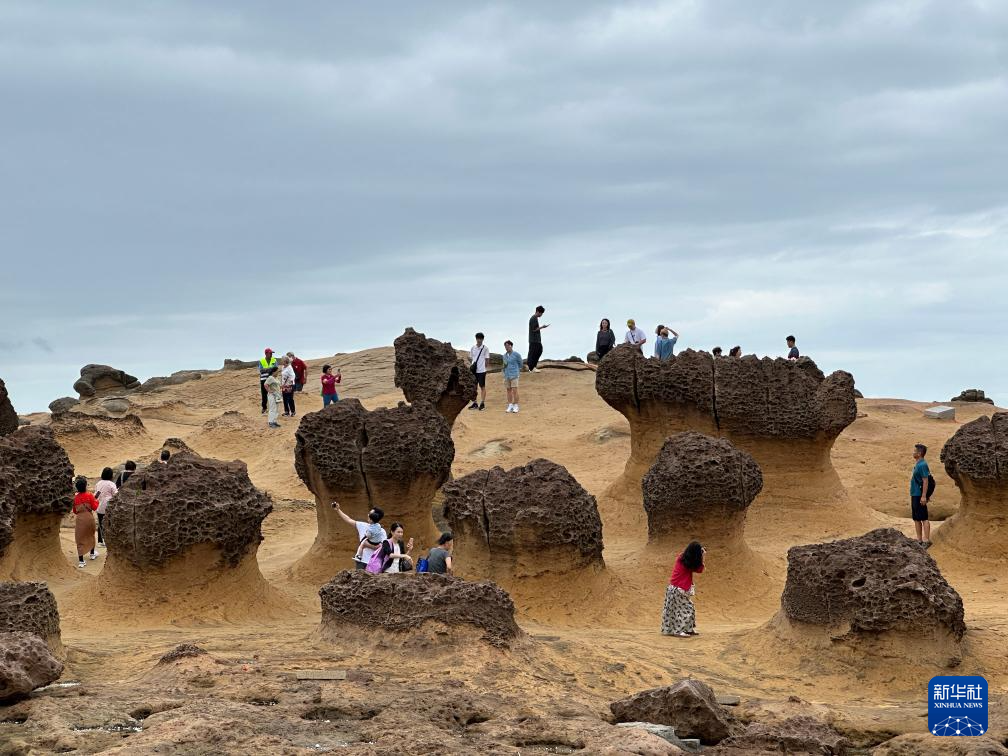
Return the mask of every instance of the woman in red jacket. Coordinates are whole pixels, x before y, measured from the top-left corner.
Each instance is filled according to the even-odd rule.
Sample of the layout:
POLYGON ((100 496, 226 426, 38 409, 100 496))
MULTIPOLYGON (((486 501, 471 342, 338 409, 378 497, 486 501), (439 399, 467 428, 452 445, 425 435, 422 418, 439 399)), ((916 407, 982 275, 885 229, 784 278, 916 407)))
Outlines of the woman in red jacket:
POLYGON ((687 637, 698 634, 695 628, 695 609, 691 599, 694 594, 693 575, 703 572, 706 551, 699 542, 692 541, 677 558, 666 592, 661 631, 663 635, 673 635, 679 637, 687 637))
POLYGON ((96 560, 96 524, 94 513, 99 507, 99 502, 87 489, 87 479, 80 475, 75 481, 75 488, 77 492, 74 499, 72 510, 75 516, 75 538, 79 560, 78 568, 85 568, 84 554, 89 551, 91 560, 96 560))

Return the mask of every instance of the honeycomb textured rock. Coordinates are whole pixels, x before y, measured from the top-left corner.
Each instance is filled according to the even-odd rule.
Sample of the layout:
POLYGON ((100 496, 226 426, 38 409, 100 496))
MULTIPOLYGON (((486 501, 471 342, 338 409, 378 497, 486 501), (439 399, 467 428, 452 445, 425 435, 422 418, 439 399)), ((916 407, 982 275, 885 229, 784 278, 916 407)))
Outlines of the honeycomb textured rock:
POLYGON ((54 657, 44 640, 35 634, 24 632, 0 632, 0 701, 6 701, 26 696, 36 689, 52 683, 59 678, 63 670, 63 664, 54 657))
POLYGON ((428 338, 410 327, 394 341, 395 355, 395 385, 402 390, 408 402, 427 401, 434 405, 451 425, 460 411, 477 397, 476 380, 465 361, 460 358, 450 343, 428 338))
POLYGON ((936 563, 918 544, 895 529, 876 529, 862 536, 825 543, 793 547, 789 550, 787 577, 781 600, 782 611, 789 620, 831 628, 849 627, 855 633, 911 632, 943 630, 959 640, 965 632, 963 601, 943 577, 936 563))
POLYGON ((1008 481, 1008 413, 1000 412, 989 418, 984 416, 961 426, 943 447, 940 457, 949 476, 957 482, 967 479, 978 481, 1008 481))
POLYGON ((56 600, 45 583, 39 582, 0 582, 0 632, 27 632, 32 633, 46 640, 60 636, 60 620, 56 600))
POLYGON ((683 432, 668 438, 642 483, 645 510, 647 514, 649 538, 653 538, 672 533, 692 532, 698 538, 705 532, 728 528, 741 529, 740 515, 745 512, 762 488, 763 482, 761 469, 751 455, 735 447, 730 441, 694 432, 683 432))
POLYGON ((5 436, 17 430, 19 426, 18 416, 13 407, 8 394, 4 381, 0 378, 0 436, 5 436))
POLYGON ((66 515, 72 508, 73 494, 72 479, 74 470, 65 451, 57 442, 50 428, 43 426, 28 426, 13 434, 0 438, 0 489, 5 499, 14 502, 17 513, 66 515))
POLYGON ((239 461, 225 462, 184 454, 172 456, 167 465, 154 464, 134 474, 108 505, 105 523, 105 532, 109 555, 124 558, 137 567, 160 566, 197 544, 208 543, 220 549, 222 563, 233 567, 262 541, 261 526, 264 519, 272 510, 271 498, 251 484, 245 464, 239 461))
POLYGON ((522 634, 515 621, 513 601, 505 591, 491 582, 472 582, 445 575, 429 574, 421 576, 371 575, 362 571, 345 571, 338 574, 320 590, 323 630, 345 635, 345 626, 401 632, 420 628, 424 623, 437 622, 449 627, 468 626, 483 631, 483 639, 494 646, 504 647, 522 634))

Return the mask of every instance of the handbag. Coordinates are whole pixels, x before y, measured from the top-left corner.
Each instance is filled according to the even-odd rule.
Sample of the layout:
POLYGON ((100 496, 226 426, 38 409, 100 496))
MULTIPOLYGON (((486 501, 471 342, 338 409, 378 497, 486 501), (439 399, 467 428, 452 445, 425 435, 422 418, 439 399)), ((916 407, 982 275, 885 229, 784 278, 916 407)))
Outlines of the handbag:
POLYGON ((476 359, 471 363, 470 367, 470 371, 474 376, 477 375, 477 368, 478 362, 484 351, 487 346, 483 345, 477 355, 476 359))

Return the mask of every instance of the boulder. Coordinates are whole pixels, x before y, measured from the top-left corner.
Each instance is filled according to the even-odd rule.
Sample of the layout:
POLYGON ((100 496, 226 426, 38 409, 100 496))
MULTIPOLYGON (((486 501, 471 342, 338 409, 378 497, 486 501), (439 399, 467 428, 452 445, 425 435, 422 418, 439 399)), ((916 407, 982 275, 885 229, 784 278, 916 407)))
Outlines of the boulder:
POLYGON ((731 714, 717 703, 713 690, 706 683, 688 677, 670 686, 650 689, 611 703, 610 708, 616 722, 650 722, 674 727, 676 735, 681 738, 697 738, 705 745, 715 745, 731 735, 737 726, 731 714))
POLYGON ((645 510, 647 514, 649 541, 670 540, 680 544, 693 540, 708 541, 741 541, 746 511, 762 488, 763 480, 760 468, 751 455, 739 449, 727 439, 708 436, 697 432, 682 432, 667 439, 642 483, 645 510))
POLYGON ((421 576, 391 575, 371 575, 362 571, 342 571, 320 589, 323 636, 336 639, 359 636, 362 630, 379 630, 401 633, 417 632, 430 623, 435 623, 438 629, 447 628, 449 632, 462 628, 474 629, 482 633, 482 640, 496 647, 506 647, 523 635, 514 618, 514 605, 507 593, 491 582, 472 582, 445 575, 429 574, 421 576))
POLYGON ((959 395, 950 399, 951 402, 962 402, 994 404, 993 400, 985 396, 984 390, 978 389, 967 389, 962 391, 959 395))
POLYGON ((772 723, 753 722, 721 743, 722 747, 738 749, 740 753, 756 753, 813 754, 817 756, 829 756, 846 754, 851 746, 851 742, 829 725, 810 716, 803 715, 772 723))
POLYGON ((116 396, 102 399, 99 403, 100 410, 107 415, 116 416, 121 416, 126 414, 131 409, 132 405, 130 401, 126 397, 116 396))
POLYGON ((0 378, 0 436, 5 436, 17 430, 19 426, 18 416, 13 407, 8 394, 4 381, 0 378))
POLYGON ((408 327, 394 342, 395 352, 395 385, 402 390, 408 402, 426 401, 434 405, 449 423, 453 424, 459 412, 477 398, 477 388, 475 376, 470 372, 468 363, 459 356, 449 342, 444 343, 428 337, 408 327))
POLYGON ((853 393, 854 393, 855 400, 856 399, 863 399, 864 397, 863 393, 859 390, 855 388, 853 393))
POLYGON ((74 407, 80 403, 78 398, 71 397, 62 397, 51 402, 48 406, 49 410, 54 416, 63 414, 70 411, 74 407))
POLYGON ((186 370, 174 372, 169 376, 156 376, 148 379, 142 383, 139 390, 142 392, 147 392, 170 386, 177 385, 195 380, 200 380, 203 376, 203 371, 186 370))
POLYGON ((592 364, 598 364, 599 360, 597 351, 592 351, 587 354, 586 359, 587 363, 592 364))
POLYGON ((55 648, 60 645, 60 618, 55 598, 45 583, 39 582, 0 582, 0 632, 27 632, 37 635, 55 648))
POLYGON ((0 632, 0 702, 6 702, 26 696, 36 689, 52 683, 59 678, 63 670, 63 664, 55 658, 43 639, 34 634, 25 632, 0 632))
POLYGON ((80 377, 74 384, 73 389, 82 397, 91 397, 100 392, 111 391, 117 392, 139 388, 140 384, 137 378, 122 371, 106 365, 89 364, 80 369, 80 377))
POLYGON ((931 419, 948 420, 954 420, 956 415, 955 407, 945 406, 934 406, 924 409, 923 412, 924 416, 931 419))
POLYGON ((443 515, 456 537, 456 553, 466 575, 492 576, 496 579, 516 579, 546 574, 563 574, 578 569, 603 567, 602 525, 595 500, 564 467, 546 459, 537 459, 524 466, 505 471, 501 466, 475 472, 453 481, 444 487, 443 515))
POLYGON ((245 361, 236 359, 225 358, 222 370, 236 370, 254 368, 258 367, 258 360, 245 361))

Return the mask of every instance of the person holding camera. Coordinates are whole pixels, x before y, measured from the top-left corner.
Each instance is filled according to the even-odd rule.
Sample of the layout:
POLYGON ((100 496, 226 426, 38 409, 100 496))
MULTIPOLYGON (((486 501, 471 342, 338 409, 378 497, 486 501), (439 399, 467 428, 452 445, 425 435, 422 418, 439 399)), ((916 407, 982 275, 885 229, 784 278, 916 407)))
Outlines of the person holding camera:
POLYGON ((686 637, 698 635, 695 626, 695 609, 691 598, 695 593, 692 575, 704 572, 706 550, 698 541, 692 541, 678 556, 666 590, 661 631, 663 635, 686 637))

